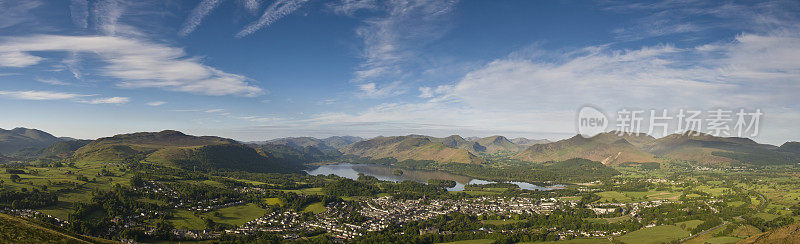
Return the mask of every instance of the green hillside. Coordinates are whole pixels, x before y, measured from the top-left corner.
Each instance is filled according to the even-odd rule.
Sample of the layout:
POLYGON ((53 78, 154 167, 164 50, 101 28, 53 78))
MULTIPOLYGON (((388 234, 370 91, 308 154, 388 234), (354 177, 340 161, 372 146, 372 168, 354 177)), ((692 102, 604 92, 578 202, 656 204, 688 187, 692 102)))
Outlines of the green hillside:
POLYGON ((351 145, 342 149, 342 153, 359 156, 374 158, 394 158, 400 161, 409 159, 416 160, 430 160, 440 162, 448 162, 476 164, 484 161, 465 149, 454 148, 446 146, 440 142, 431 141, 430 137, 412 136, 380 137, 354 143, 351 145))
POLYGON ((623 138, 612 132, 602 133, 590 138, 585 138, 580 135, 567 139, 551 143, 533 145, 513 157, 518 160, 534 162, 561 161, 573 158, 582 158, 601 162, 608 165, 615 165, 630 162, 654 162, 656 161, 652 154, 643 151, 633 145, 623 138))
POLYGON ((51 229, 47 228, 35 223, 16 217, 5 214, 0 214, 0 241, 11 243, 119 243, 113 241, 96 238, 82 237, 76 237, 51 229))
POLYGON ((299 170, 300 168, 297 162, 285 163, 277 158, 270 157, 269 155, 261 154, 253 148, 242 144, 224 144, 222 145, 210 145, 193 148, 170 148, 159 150, 147 156, 146 161, 155 162, 186 169, 191 169, 208 171, 215 170, 243 170, 251 172, 291 172, 299 170))
POLYGON ((294 172, 298 170, 300 162, 283 160, 232 140, 218 137, 205 136, 199 137, 184 134, 180 132, 167 130, 160 132, 146 132, 118 135, 96 140, 78 149, 67 160, 73 162, 124 162, 137 161, 142 159, 172 167, 199 170, 244 170, 256 172, 294 172))
POLYGON ((655 140, 651 146, 644 148, 649 152, 661 156, 677 159, 696 162, 700 164, 713 165, 718 165, 728 163, 743 163, 755 165, 764 165, 787 164, 800 162, 800 154, 792 151, 792 146, 784 144, 785 148, 780 148, 775 146, 757 143, 747 138, 727 137, 718 137, 707 134, 692 132, 681 134, 674 134, 655 140))

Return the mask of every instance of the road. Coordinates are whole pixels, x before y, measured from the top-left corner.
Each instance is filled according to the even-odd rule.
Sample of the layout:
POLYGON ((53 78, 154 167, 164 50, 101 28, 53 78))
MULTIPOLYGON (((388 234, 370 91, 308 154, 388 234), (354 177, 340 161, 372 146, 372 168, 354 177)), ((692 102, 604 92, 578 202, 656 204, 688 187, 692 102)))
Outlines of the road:
POLYGON ((719 225, 704 231, 691 236, 680 239, 681 244, 682 243, 689 240, 702 235, 706 234, 711 231, 715 230, 728 224, 729 224, 729 222, 723 221, 723 223, 719 225))

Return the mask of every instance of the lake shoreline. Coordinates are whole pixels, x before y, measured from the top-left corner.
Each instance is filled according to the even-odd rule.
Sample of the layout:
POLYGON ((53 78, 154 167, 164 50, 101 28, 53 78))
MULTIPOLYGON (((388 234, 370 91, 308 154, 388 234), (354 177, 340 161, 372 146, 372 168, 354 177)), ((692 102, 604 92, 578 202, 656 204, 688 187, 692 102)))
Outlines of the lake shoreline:
POLYGON ((482 179, 466 175, 457 174, 442 170, 412 169, 392 165, 370 164, 346 163, 326 163, 318 165, 306 165, 311 167, 303 172, 313 175, 326 175, 333 174, 342 177, 353 179, 357 179, 358 174, 362 174, 376 177, 380 180, 395 182, 400 182, 406 180, 410 180, 425 183, 431 179, 452 180, 457 183, 456 187, 448 188, 449 191, 464 191, 466 185, 480 185, 503 182, 517 185, 519 189, 541 191, 560 189, 565 188, 565 184, 539 182, 533 183, 522 181, 499 181, 482 179), (405 172, 399 176, 394 173, 398 169, 405 172))

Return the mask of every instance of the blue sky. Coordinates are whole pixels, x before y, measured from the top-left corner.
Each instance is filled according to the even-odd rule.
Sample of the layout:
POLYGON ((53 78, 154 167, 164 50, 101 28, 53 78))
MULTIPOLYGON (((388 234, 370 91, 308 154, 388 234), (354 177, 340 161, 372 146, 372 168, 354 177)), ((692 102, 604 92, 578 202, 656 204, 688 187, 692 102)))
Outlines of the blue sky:
POLYGON ((800 120, 796 97, 800 92, 800 4, 796 1, 651 1, 393 1, 359 0, 325 1, 281 0, 162 1, 83 0, 63 1, 0 1, 0 107, 4 108, 0 128, 27 127, 41 129, 63 137, 92 138, 130 132, 175 129, 194 134, 223 136, 248 141, 288 136, 310 136, 353 135, 364 136, 416 134, 478 136, 500 134, 515 137, 562 139, 575 134, 575 117, 580 106, 593 105, 612 117, 621 108, 654 109, 761 109, 764 113, 756 141, 775 144, 800 139, 795 120, 800 120))

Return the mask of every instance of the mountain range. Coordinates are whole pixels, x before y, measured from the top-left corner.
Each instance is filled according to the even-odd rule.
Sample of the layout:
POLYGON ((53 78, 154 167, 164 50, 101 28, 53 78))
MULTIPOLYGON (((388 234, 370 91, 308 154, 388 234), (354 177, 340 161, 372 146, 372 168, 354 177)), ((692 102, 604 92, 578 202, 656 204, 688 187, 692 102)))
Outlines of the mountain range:
POLYGON ((58 141, 63 140, 41 130, 22 128, 15 128, 10 130, 0 129, 0 154, 8 154, 17 152, 24 149, 40 149, 49 146, 58 141))
POLYGON ((780 146, 761 144, 746 138, 720 137, 694 132, 675 134, 657 138, 644 134, 625 134, 612 131, 585 138, 580 135, 554 142, 521 138, 510 139, 498 135, 480 138, 465 138, 455 135, 440 138, 422 135, 379 137, 368 139, 349 136, 337 136, 321 139, 310 137, 288 137, 252 143, 244 143, 225 138, 210 136, 194 136, 171 130, 124 134, 92 140, 77 140, 69 138, 60 138, 36 129, 16 128, 11 130, 0 130, 0 161, 42 158, 59 158, 71 162, 117 162, 142 160, 174 167, 201 169, 247 169, 264 172, 283 172, 297 170, 304 164, 315 162, 333 162, 345 155, 376 159, 393 158, 399 161, 408 160, 420 160, 469 164, 482 164, 494 157, 507 157, 512 160, 535 163, 566 160, 574 158, 584 158, 611 166, 629 163, 663 162, 663 158, 685 161, 698 165, 723 166, 736 164, 765 165, 791 164, 800 162, 800 142, 787 142, 780 146))

